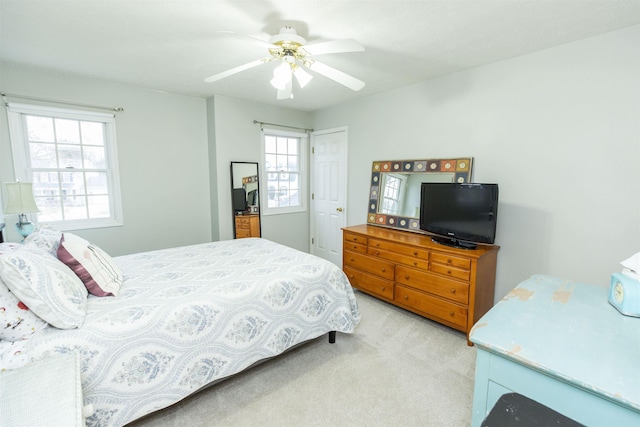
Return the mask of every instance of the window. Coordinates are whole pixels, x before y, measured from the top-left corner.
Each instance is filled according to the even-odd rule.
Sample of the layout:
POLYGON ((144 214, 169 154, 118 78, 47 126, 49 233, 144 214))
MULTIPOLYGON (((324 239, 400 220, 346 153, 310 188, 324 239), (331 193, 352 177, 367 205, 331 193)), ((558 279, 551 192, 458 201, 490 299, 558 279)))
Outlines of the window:
POLYGON ((115 121, 112 115, 31 105, 10 104, 8 111, 15 173, 17 179, 33 183, 34 197, 39 208, 38 221, 52 224, 62 229, 95 228, 122 224, 115 136, 115 121))
POLYGON ((381 213, 396 215, 400 214, 400 207, 403 206, 406 187, 405 183, 407 178, 403 176, 395 174, 385 174, 382 193, 381 208, 381 213))
POLYGON ((266 183, 266 189, 262 190, 266 197, 262 204, 264 214, 300 212, 306 210, 306 202, 304 186, 305 182, 303 174, 305 166, 305 146, 307 138, 306 134, 275 131, 265 129, 263 135, 263 152, 264 163, 263 172, 264 178, 261 183, 266 183))

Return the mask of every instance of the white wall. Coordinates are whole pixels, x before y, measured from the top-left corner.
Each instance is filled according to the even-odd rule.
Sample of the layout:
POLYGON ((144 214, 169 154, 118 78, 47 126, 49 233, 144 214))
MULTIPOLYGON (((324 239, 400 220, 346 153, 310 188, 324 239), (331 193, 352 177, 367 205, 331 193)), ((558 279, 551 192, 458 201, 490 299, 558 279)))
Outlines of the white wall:
MULTIPOLYGON (((251 102, 223 96, 214 96, 215 110, 215 134, 217 162, 216 167, 217 172, 220 240, 233 239, 233 220, 231 198, 230 165, 231 161, 258 162, 261 174, 263 165, 261 158, 261 135, 260 126, 253 123, 253 120, 305 128, 310 127, 310 113, 251 102)), ((262 237, 304 251, 309 251, 309 217, 308 212, 292 214, 261 216, 262 237)), ((261 194, 265 186, 260 183, 261 194)))
POLYGON ((500 245, 495 299, 500 298, 521 281, 537 272, 579 281, 607 285, 611 273, 620 270, 619 262, 640 250, 640 49, 640 25, 369 97, 316 112, 313 125, 316 130, 349 125, 348 182, 348 225, 365 223, 371 163, 375 160, 474 156, 474 182, 497 182, 501 186, 496 245, 500 245))
MULTIPOLYGON (((78 230, 78 234, 94 242, 114 256, 147 250, 210 241, 211 235, 208 165, 206 100, 100 81, 0 64, 0 89, 7 93, 87 104, 124 108, 124 112, 117 114, 116 127, 124 219, 124 226, 90 230, 78 230)), ((0 182, 14 181, 14 176, 6 113, 0 114, 0 182)), ((12 226, 13 218, 7 218, 6 240, 19 240, 12 226)))

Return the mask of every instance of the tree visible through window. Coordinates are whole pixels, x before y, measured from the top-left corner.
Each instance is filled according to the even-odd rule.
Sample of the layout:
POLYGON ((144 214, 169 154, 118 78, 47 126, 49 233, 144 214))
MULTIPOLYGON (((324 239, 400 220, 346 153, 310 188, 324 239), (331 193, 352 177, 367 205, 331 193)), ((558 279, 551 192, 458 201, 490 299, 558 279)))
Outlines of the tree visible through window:
POLYGON ((80 227, 108 225, 104 221, 118 221, 119 214, 116 208, 119 192, 114 183, 118 182, 115 155, 114 121, 112 116, 95 113, 73 112, 69 110, 31 107, 26 109, 10 108, 10 118, 13 122, 12 140, 17 176, 22 169, 25 180, 32 181, 35 200, 40 210, 38 221, 70 225, 75 222, 80 227))

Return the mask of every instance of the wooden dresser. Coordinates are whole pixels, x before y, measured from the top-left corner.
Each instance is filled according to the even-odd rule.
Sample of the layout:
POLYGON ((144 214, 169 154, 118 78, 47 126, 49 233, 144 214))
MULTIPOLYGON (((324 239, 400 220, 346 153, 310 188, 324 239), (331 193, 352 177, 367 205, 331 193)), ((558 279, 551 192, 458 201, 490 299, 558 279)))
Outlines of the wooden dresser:
POLYGON ((236 215, 235 218, 235 237, 238 238, 257 237, 261 237, 260 228, 260 219, 259 215, 236 215))
POLYGON ((343 228, 343 269, 353 287, 390 303, 466 333, 468 341, 469 332, 476 321, 493 306, 498 245, 478 245, 477 249, 471 250, 454 248, 432 242, 430 236, 421 234, 365 225, 343 228))

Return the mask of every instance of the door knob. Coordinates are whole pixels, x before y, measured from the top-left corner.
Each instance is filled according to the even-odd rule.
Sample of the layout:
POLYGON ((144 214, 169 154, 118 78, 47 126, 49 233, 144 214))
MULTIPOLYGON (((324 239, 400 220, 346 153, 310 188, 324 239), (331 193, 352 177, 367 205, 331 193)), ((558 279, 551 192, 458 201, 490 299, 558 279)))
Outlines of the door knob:
POLYGON ((338 207, 336 210, 336 211, 341 212, 343 211, 343 208, 342 207, 338 207))

